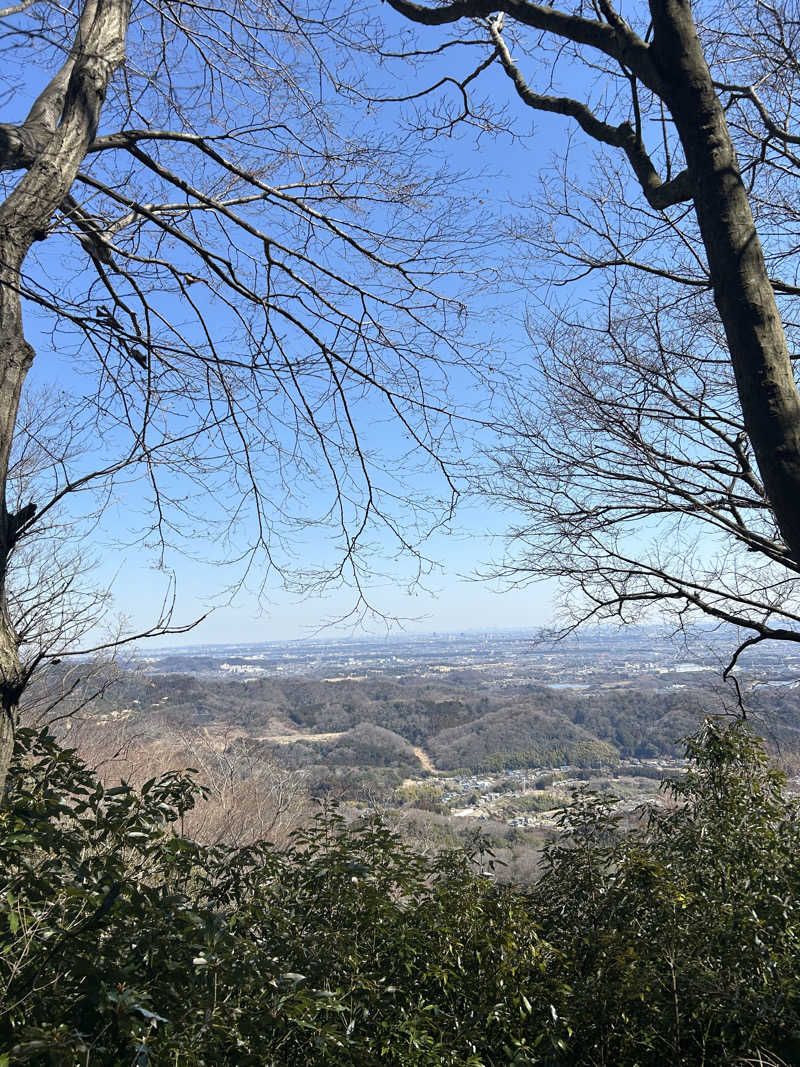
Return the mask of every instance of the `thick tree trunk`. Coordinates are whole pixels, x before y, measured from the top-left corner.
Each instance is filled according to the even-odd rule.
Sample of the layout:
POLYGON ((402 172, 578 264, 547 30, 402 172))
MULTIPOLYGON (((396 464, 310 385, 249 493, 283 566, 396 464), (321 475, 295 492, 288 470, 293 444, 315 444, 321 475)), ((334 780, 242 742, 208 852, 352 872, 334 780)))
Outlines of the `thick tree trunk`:
POLYGON ((780 316, 726 120, 705 59, 688 0, 650 0, 654 31, 652 48, 663 85, 663 96, 669 107, 683 145, 694 191, 694 203, 712 278, 714 296, 727 339, 745 423, 777 525, 793 559, 800 562, 800 401, 780 316))
POLYGON ((22 259, 19 237, 14 229, 3 225, 3 212, 0 208, 0 802, 4 793, 7 770, 13 748, 16 710, 24 684, 24 674, 19 653, 19 641, 8 612, 6 580, 8 559, 16 536, 16 525, 6 507, 6 486, 9 461, 20 397, 25 378, 33 360, 33 350, 24 338, 18 280, 22 259))
POLYGON ((0 169, 29 168, 0 208, 0 799, 2 795, 11 753, 17 705, 26 680, 19 654, 19 641, 8 612, 6 583, 8 558, 17 537, 18 523, 6 508, 8 465, 22 386, 35 354, 24 337, 20 291, 20 271, 32 243, 44 237, 52 216, 66 198, 97 130, 101 109, 112 74, 124 58, 126 33, 130 14, 130 0, 85 0, 71 54, 35 103, 22 127, 0 127, 0 169))

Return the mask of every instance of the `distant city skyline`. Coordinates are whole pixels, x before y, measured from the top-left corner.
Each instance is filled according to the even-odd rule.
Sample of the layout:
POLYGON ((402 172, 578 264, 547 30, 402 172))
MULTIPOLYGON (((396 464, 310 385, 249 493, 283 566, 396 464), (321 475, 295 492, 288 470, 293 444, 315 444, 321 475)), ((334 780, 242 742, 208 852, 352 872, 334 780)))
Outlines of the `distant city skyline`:
MULTIPOLYGON (((500 591, 487 584, 443 575, 438 584, 438 594, 419 591, 410 596, 398 588, 375 591, 374 604, 387 614, 384 622, 375 616, 367 626, 330 622, 348 611, 353 599, 346 591, 327 598, 298 598, 284 593, 278 602, 260 607, 252 596, 243 593, 233 605, 220 606, 194 628, 184 634, 155 639, 154 644, 179 648, 209 644, 230 644, 301 640, 317 636, 344 637, 351 635, 378 636, 388 633, 425 634, 541 628, 552 622, 555 610, 550 589, 543 585, 500 591)), ((147 607, 160 597, 163 586, 155 575, 150 599, 142 583, 143 574, 131 572, 131 580, 137 584, 136 611, 127 613, 132 625, 144 629, 148 623, 147 607)), ((179 588, 175 624, 185 623, 203 613, 203 599, 179 588)), ((116 601, 123 604, 128 583, 120 576, 114 588, 116 601)))

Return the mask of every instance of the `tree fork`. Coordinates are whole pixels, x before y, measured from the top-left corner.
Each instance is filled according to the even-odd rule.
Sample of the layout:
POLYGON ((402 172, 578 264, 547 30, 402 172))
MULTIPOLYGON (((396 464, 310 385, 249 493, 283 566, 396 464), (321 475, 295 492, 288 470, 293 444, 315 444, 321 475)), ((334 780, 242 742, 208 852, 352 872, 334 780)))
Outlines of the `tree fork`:
POLYGON ((21 267, 32 243, 46 231, 52 216, 66 198, 94 137, 109 81, 125 55, 125 39, 130 13, 130 0, 84 0, 70 56, 37 99, 21 131, 3 126, 0 147, 8 158, 0 159, 0 165, 13 168, 24 164, 30 168, 0 207, 0 794, 2 798, 13 745, 16 709, 26 681, 20 660, 18 638, 8 613, 6 584, 8 559, 25 517, 10 515, 7 505, 7 474, 22 386, 35 353, 24 337, 20 290, 21 267), (27 151, 36 153, 35 160, 24 158, 27 151))

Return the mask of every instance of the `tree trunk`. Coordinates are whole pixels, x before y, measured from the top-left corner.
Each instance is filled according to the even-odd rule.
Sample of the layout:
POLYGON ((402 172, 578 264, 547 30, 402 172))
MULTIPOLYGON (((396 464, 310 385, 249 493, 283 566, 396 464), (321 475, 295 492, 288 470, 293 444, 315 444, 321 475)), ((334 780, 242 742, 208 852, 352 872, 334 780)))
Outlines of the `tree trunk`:
POLYGON ((19 641, 8 612, 6 580, 8 560, 15 538, 15 524, 7 509, 6 490, 9 461, 20 397, 25 378, 33 360, 33 350, 24 338, 19 290, 19 274, 22 258, 19 240, 13 229, 2 225, 4 212, 0 208, 0 801, 3 797, 8 766, 12 754, 16 711, 24 683, 24 674, 19 653, 19 641))
POLYGON ((653 50, 664 88, 663 94, 681 138, 694 188, 694 204, 709 265, 715 301, 725 331, 745 423, 777 525, 793 559, 800 562, 800 401, 780 316, 726 120, 705 59, 687 0, 650 0, 653 23, 653 50))
POLYGON ((130 14, 130 0, 85 0, 70 55, 34 104, 27 119, 15 136, 14 127, 3 126, 0 138, 0 154, 5 148, 7 155, 0 159, 0 168, 30 167, 0 208, 0 799, 3 791, 13 745, 16 710, 26 677, 19 655, 19 641, 8 612, 6 581, 8 559, 18 535, 18 524, 7 509, 7 474, 21 390, 35 353, 24 337, 20 290, 20 273, 31 244, 45 236, 51 219, 68 194, 97 131, 101 109, 112 74, 124 58, 126 33, 130 14), (24 152, 38 152, 34 160, 26 158, 24 152))
POLYGON ((24 686, 24 674, 20 660, 17 636, 4 608, 0 613, 0 805, 4 796, 7 773, 13 752, 15 731, 15 717, 20 695, 24 686))
POLYGON ((12 714, 4 708, 0 713, 0 806, 5 793, 5 786, 8 769, 12 758, 14 743, 14 724, 12 714))

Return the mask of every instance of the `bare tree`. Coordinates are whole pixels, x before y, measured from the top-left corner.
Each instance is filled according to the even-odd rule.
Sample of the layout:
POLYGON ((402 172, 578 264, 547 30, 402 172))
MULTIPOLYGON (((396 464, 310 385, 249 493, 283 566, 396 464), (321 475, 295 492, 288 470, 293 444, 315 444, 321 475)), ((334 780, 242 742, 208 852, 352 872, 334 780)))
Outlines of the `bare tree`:
POLYGON ((765 639, 800 640, 797 564, 786 552, 750 451, 730 366, 706 307, 691 317, 684 301, 681 317, 650 282, 637 310, 632 302, 604 324, 576 320, 566 312, 531 324, 531 371, 540 389, 535 399, 517 399, 506 425, 500 427, 488 492, 521 516, 499 574, 514 582, 552 577, 564 583, 568 628, 590 619, 632 620, 647 616, 655 604, 683 626, 701 614, 745 631, 745 644, 765 639))
POLYGON ((206 789, 206 798, 189 814, 186 830, 193 839, 215 843, 224 842, 242 846, 258 841, 268 840, 277 844, 285 844, 292 830, 310 817, 311 803, 303 772, 287 770, 248 745, 247 740, 228 735, 214 736, 207 730, 185 729, 173 732, 172 745, 182 752, 187 763, 198 771, 198 780, 206 789))
POLYGON ((161 773, 190 771, 205 793, 185 819, 182 831, 195 840, 211 844, 223 843, 240 846, 266 840, 284 845, 293 829, 309 818, 312 807, 304 772, 284 769, 251 744, 245 734, 229 727, 193 727, 151 717, 146 724, 117 709, 109 718, 98 718, 97 713, 66 719, 56 731, 104 781, 116 785, 121 779, 136 789, 161 773))
POLYGON ((455 27, 449 37, 403 49, 416 62, 435 51, 476 55, 449 79, 457 101, 436 110, 433 125, 464 121, 528 133, 520 114, 494 115, 501 89, 495 76, 488 101, 478 99, 477 83, 499 73, 524 113, 552 113, 597 149, 591 168, 566 136, 562 162, 512 230, 518 271, 545 283, 547 309, 528 318, 534 353, 527 379, 520 373, 508 418, 500 430, 499 459, 489 491, 524 515, 515 532, 522 541, 500 570, 513 580, 551 575, 578 589, 577 619, 629 614, 646 605, 672 605, 682 617, 696 610, 749 629, 748 643, 766 638, 800 639, 796 578, 800 561, 800 401, 793 368, 796 326, 789 301, 797 295, 797 215, 793 201, 799 175, 794 122, 798 18, 794 6, 728 3, 711 9, 681 0, 654 0, 621 13, 605 0, 566 9, 513 0, 458 0, 433 7, 404 0, 388 0, 396 11, 418 25, 455 27), (552 283, 580 285, 575 297, 554 300, 552 283), (532 256, 521 264, 523 245, 532 256))
MULTIPOLYGON (((456 338, 463 306, 437 290, 437 279, 455 256, 469 279, 475 240, 463 225, 470 209, 442 191, 441 175, 424 172, 409 146, 351 108, 342 92, 358 84, 357 54, 339 48, 349 15, 242 0, 215 7, 183 0, 91 0, 65 5, 37 0, 1 9, 2 98, 11 118, 0 129, 0 461, 0 788, 11 747, 16 704, 31 668, 19 655, 32 612, 22 585, 11 587, 10 571, 25 542, 58 514, 95 519, 118 494, 133 495, 147 517, 139 541, 166 568, 173 550, 196 550, 197 530, 209 527, 221 561, 239 564, 231 583, 277 575, 312 590, 333 581, 351 586, 355 611, 368 609, 364 581, 377 544, 390 556, 409 551, 424 568, 423 539, 450 513, 456 489, 447 460, 458 451, 447 395, 448 378, 466 365, 456 338), (48 416, 65 429, 67 445, 52 453, 44 494, 15 504, 8 489, 10 460, 23 385, 36 353, 23 331, 23 311, 37 348, 66 360, 48 416), (331 550, 321 559, 305 558, 304 530, 325 530, 331 550), (386 430, 363 439, 364 422, 386 430), (433 491, 420 492, 419 471, 433 491)), ((52 606, 65 596, 62 573, 46 598, 52 606)), ((167 609, 152 630, 166 633, 173 624, 167 609)))

